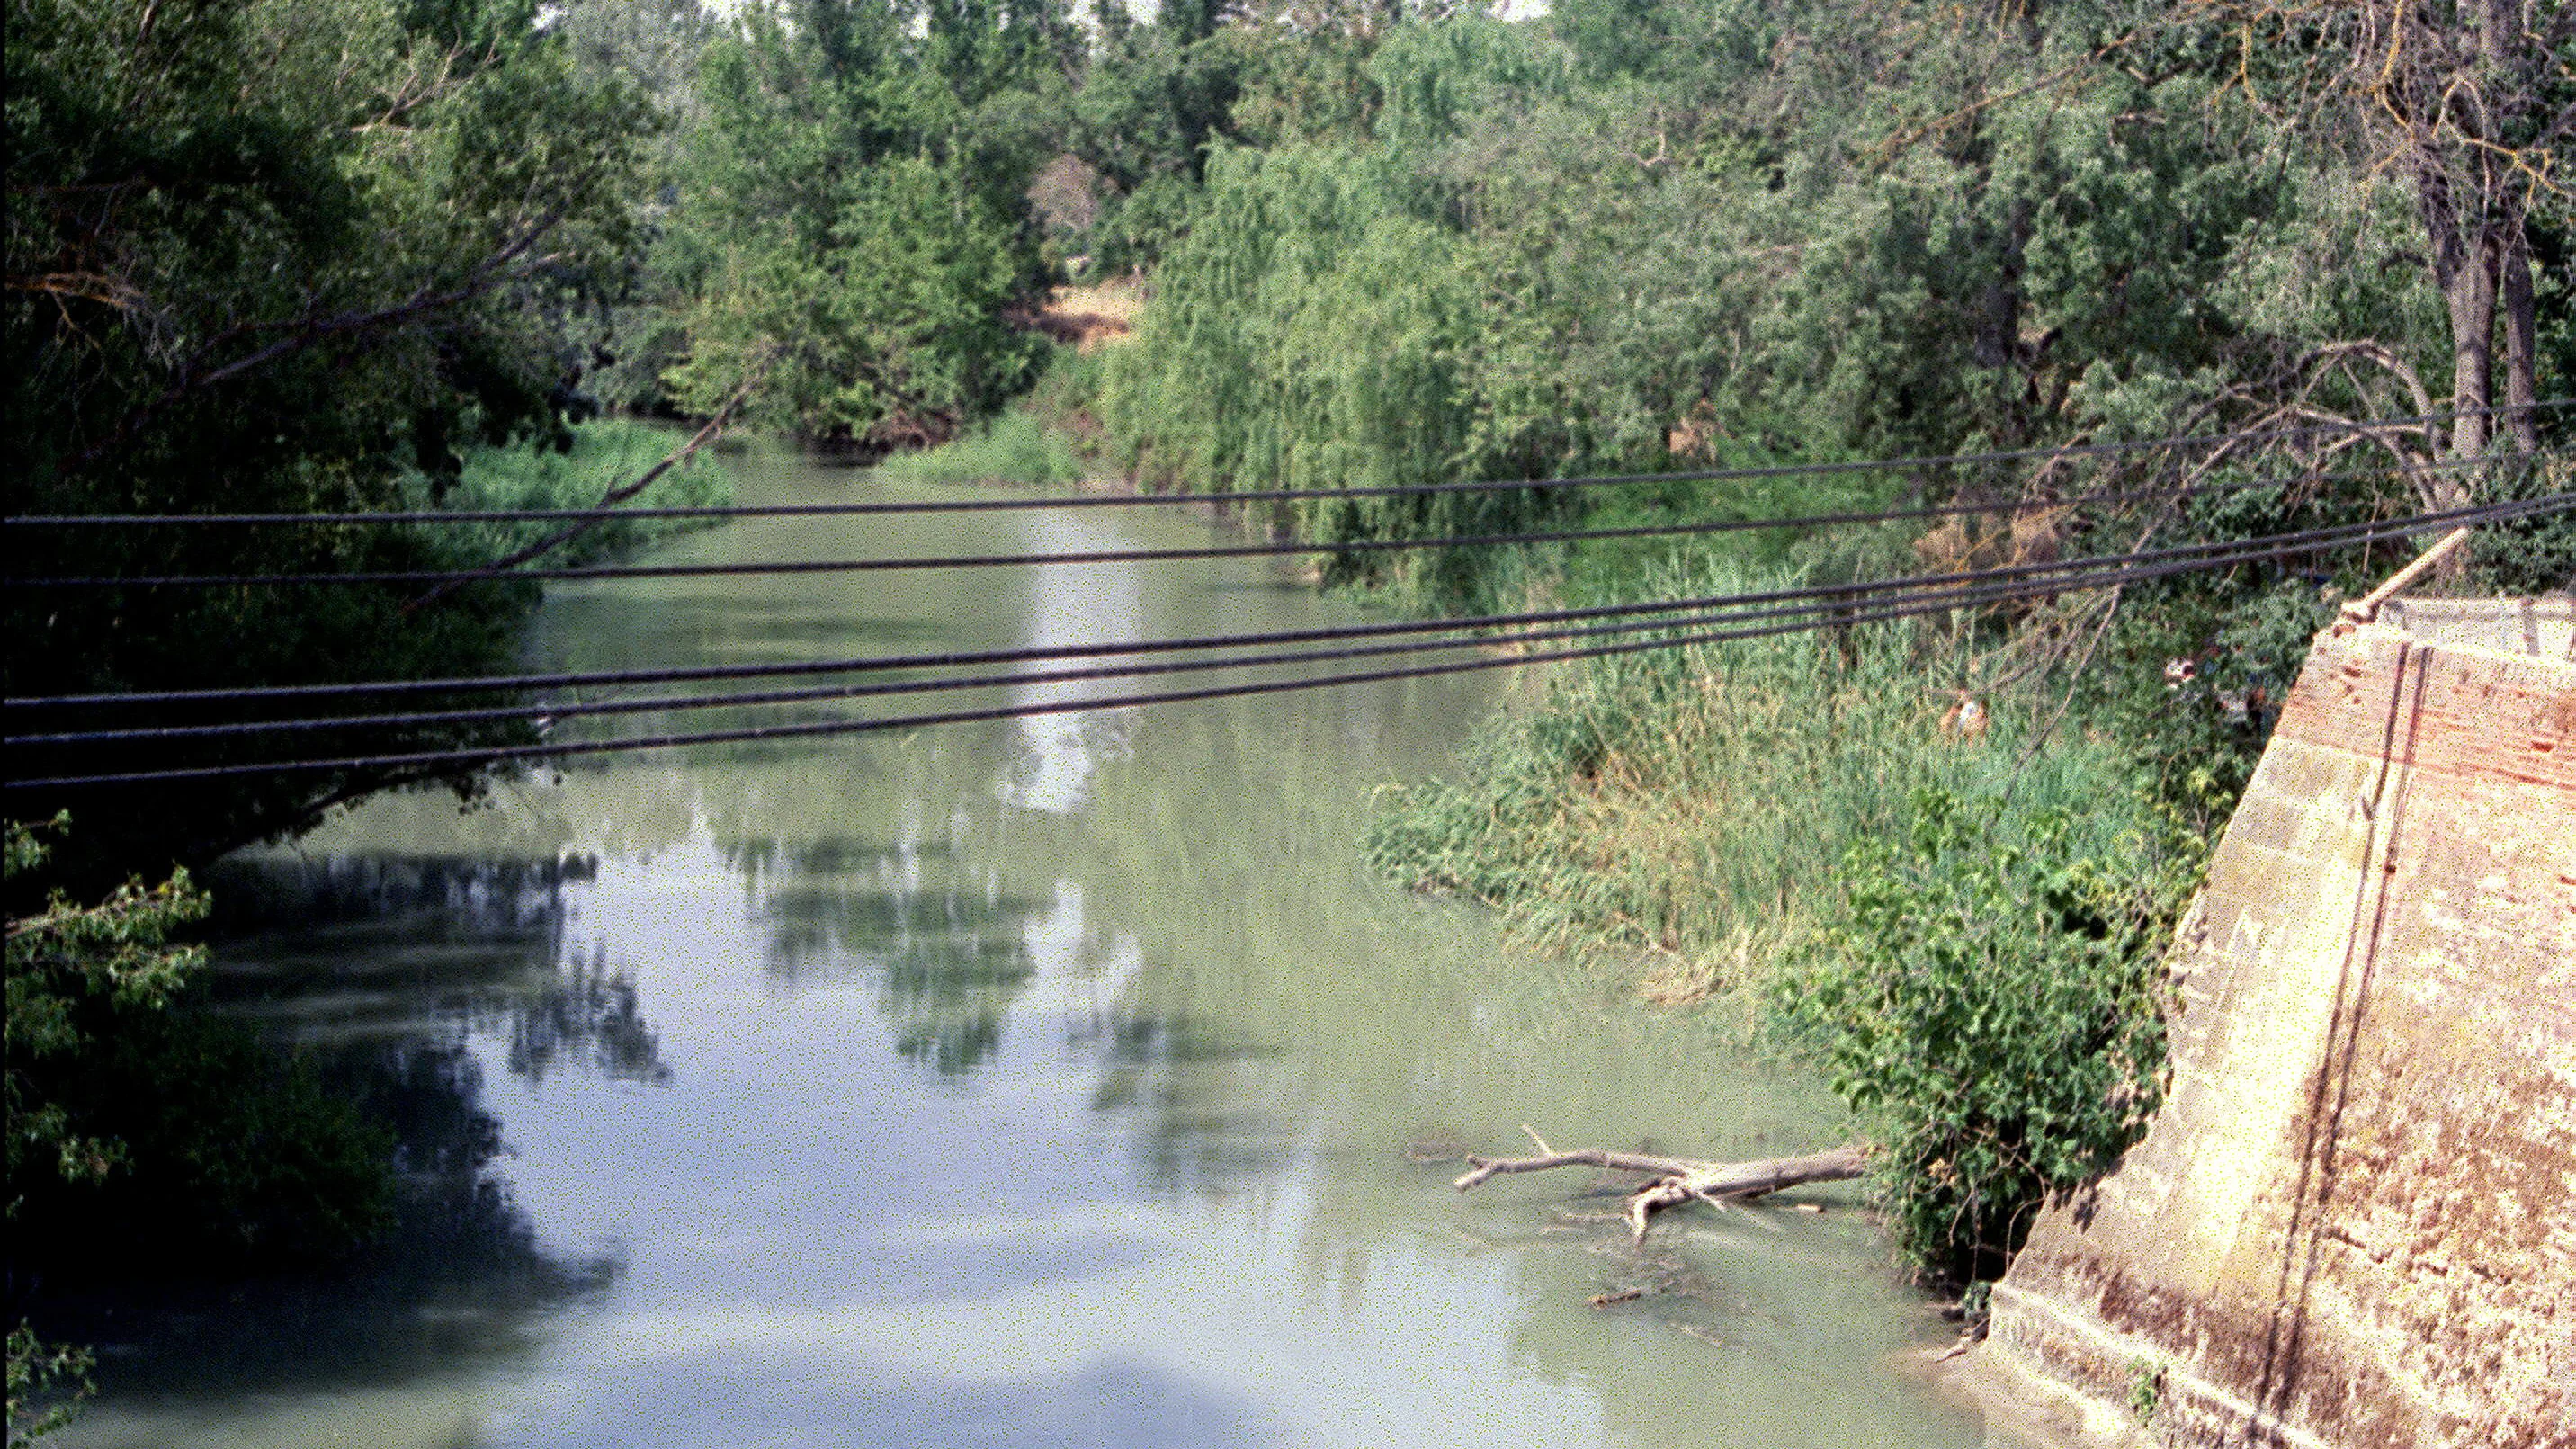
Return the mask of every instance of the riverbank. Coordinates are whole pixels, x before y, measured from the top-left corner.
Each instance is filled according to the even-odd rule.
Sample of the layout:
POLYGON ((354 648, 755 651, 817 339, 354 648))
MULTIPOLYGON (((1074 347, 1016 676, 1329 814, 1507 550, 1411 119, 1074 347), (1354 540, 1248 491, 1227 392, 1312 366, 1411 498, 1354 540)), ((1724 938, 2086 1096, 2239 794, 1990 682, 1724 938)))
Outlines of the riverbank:
MULTIPOLYGON (((2203 845, 2143 788, 2130 746, 2065 719, 2067 633, 2097 624, 2086 601, 1996 619, 1966 613, 1598 657, 1562 666, 1473 735, 1454 770, 1379 794, 1365 844, 1372 865, 1417 894, 1457 894, 1494 909, 1517 944, 1556 956, 1643 961, 1639 990, 1648 1000, 1691 1011, 1732 1042, 1796 1059, 1836 1083, 1880 1148, 1871 1184, 1912 1267, 1955 1293, 1998 1273, 2041 1196, 2109 1166, 2153 1110, 2161 1039, 2151 960, 2185 895, 2203 845), (1909 924, 1911 910, 1954 912, 1964 925, 1948 936, 1909 924), (1973 1009, 1966 1031, 1944 1016, 1973 1009)), ((1879 528, 1848 537, 1782 538, 1756 532, 1497 552, 1480 576, 1562 605, 1731 596, 1841 577, 1905 545, 1879 528)), ((1094 374, 1079 362, 987 435, 926 456, 907 471, 934 478, 1019 467, 1023 484, 1066 486, 1085 452, 1080 410, 1094 374)), ((1359 597, 1409 613, 1432 603, 1401 569, 1359 597)), ((1639 506, 1636 485, 1585 504, 1602 519, 1639 506)))
MULTIPOLYGON (((1704 1023, 1639 1003, 1621 975, 1513 950, 1483 911, 1396 892, 1358 854, 1372 786, 1436 772, 1496 697, 1488 675, 862 737, 623 758, 508 784, 471 815, 432 794, 379 798, 291 850, 238 859, 216 889, 244 899, 264 880, 279 910, 216 946, 232 1008, 303 1040, 417 1065, 438 1123, 503 1142, 446 1228, 397 1239, 379 1277, 251 1285, 217 1318, 119 1307, 101 1404, 65 1445, 369 1443, 738 1443, 1263 1444, 1707 1445, 1706 1403, 1726 1402, 1744 1447, 1975 1449, 1979 1421, 1887 1371, 1889 1355, 1950 1336, 1928 1302, 1887 1274, 1883 1239, 1847 1193, 1674 1226, 1637 1255, 1564 1184, 1497 1183, 1461 1200, 1439 1155, 1513 1145, 1526 1121, 1554 1135, 1752 1157, 1829 1145, 1841 1113, 1815 1083, 1711 1059, 1704 1023)), ((531 666, 570 668, 1012 646, 1351 623, 1359 613, 1263 560, 831 579, 605 581, 557 590, 538 614, 531 666)), ((672 561, 1176 546, 1211 539, 1205 522, 1155 509, 1046 515, 918 515, 749 521, 671 541, 672 561)), ((745 504, 925 498, 933 492, 759 448, 735 469, 745 504)))

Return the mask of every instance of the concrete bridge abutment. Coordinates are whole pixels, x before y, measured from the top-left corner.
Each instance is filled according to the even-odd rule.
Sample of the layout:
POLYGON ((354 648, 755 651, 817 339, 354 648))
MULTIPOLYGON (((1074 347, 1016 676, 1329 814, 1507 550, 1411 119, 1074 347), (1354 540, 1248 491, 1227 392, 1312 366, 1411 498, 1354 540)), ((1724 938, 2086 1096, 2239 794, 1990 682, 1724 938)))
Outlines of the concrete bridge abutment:
POLYGON ((2177 941, 2170 1093, 2149 1134, 2096 1189, 2047 1211, 1996 1292, 1980 1377, 2003 1396, 2055 1393, 2144 1443, 2320 1449, 2576 1449, 2576 627, 2567 598, 2389 604, 2378 621, 2321 634, 2177 941))

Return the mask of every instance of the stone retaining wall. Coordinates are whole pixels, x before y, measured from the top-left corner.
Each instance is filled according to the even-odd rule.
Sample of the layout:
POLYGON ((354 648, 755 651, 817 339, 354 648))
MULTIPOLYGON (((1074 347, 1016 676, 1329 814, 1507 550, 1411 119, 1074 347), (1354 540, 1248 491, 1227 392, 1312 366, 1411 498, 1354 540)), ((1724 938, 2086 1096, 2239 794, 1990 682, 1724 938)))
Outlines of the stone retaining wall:
POLYGON ((1988 1369, 2039 1376, 2125 1418, 2152 1418, 2145 1437, 2175 1445, 2289 1445, 2339 1449, 2568 1449, 2576 1444, 2576 631, 2567 601, 2392 605, 2380 623, 2321 634, 2181 934, 2170 1096, 2147 1137, 2091 1195, 2047 1211, 1995 1295, 1988 1369))

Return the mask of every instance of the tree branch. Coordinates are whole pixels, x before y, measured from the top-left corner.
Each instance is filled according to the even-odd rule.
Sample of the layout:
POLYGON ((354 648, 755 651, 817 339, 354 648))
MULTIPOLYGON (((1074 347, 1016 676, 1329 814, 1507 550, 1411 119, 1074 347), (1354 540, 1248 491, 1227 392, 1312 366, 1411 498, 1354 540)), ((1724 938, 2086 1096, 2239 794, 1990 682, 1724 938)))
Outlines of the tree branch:
POLYGON ((107 436, 73 457, 64 467, 64 473, 78 473, 123 444, 154 414, 194 393, 219 385, 332 337, 372 332, 467 301, 493 289, 510 274, 510 267, 563 219, 558 211, 535 222, 522 235, 476 265, 462 285, 435 293, 424 287, 402 302, 372 311, 347 310, 336 315, 238 323, 208 340, 179 368, 179 378, 157 396, 128 412, 107 436), (204 373, 196 370, 223 348, 261 333, 284 330, 290 334, 232 362, 204 373))
POLYGON ((1624 1212, 1634 1240, 1642 1241, 1652 1212, 1698 1200, 1721 1206, 1808 1183, 1853 1180, 1866 1171, 1867 1153, 1857 1145, 1804 1156, 1729 1163, 1592 1149, 1553 1152, 1532 1133, 1542 1155, 1526 1158, 1467 1157, 1471 1170, 1455 1180, 1455 1188, 1463 1193, 1497 1176, 1580 1166, 1653 1175, 1628 1196, 1624 1212))
MULTIPOLYGON (((684 463, 720 434, 733 414, 761 380, 762 371, 756 371, 685 445, 674 451, 628 483, 607 490, 592 507, 607 510, 634 497, 673 468, 684 463)), ((458 590, 468 583, 507 576, 508 571, 558 548, 607 522, 603 517, 581 519, 481 569, 470 578, 454 579, 440 584, 404 605, 401 613, 406 617, 458 590)))

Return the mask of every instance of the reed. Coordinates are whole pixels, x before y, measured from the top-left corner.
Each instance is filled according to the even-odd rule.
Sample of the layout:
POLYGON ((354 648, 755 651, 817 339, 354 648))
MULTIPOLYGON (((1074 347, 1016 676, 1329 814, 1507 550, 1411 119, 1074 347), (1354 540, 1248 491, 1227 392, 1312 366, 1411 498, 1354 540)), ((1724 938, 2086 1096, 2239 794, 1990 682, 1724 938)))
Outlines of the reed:
MULTIPOLYGON (((567 447, 532 441, 470 449, 455 480, 442 491, 423 478, 410 483, 410 503, 459 511, 575 509, 594 507, 605 492, 629 481, 667 456, 687 436, 673 427, 617 417, 582 423, 571 430, 567 447)), ((681 519, 610 520, 569 540, 546 558, 554 566, 577 566, 609 559, 704 525, 681 519)), ((703 452, 660 478, 628 507, 721 507, 733 502, 732 480, 721 461, 703 452)), ((504 556, 557 531, 560 526, 540 521, 464 525, 443 530, 436 541, 459 565, 504 556)))
MULTIPOLYGON (((1949 624, 1928 618, 1596 659, 1557 675, 1536 705, 1491 720, 1469 744, 1457 776, 1385 791, 1366 841, 1373 862, 1414 890, 1461 893, 1492 905, 1523 942, 1559 952, 1630 951, 1659 958, 1648 989, 1674 999, 1753 980, 1842 909, 1841 861, 1856 843, 1903 834, 1919 791, 1938 788, 1977 798, 2007 795, 2016 816, 2082 800, 2111 807, 2086 812, 2109 832, 2128 809, 2116 760, 2081 738, 2022 759, 2038 701, 1986 700, 1991 725, 1980 739, 1958 739, 1941 724, 1957 695, 1935 684, 1954 645, 1949 624)), ((1667 598, 1777 587, 1785 576, 1723 563, 1646 579, 1667 598)))
POLYGON ((987 423, 929 450, 889 455, 877 468, 889 480, 925 485, 944 486, 997 482, 1034 486, 1065 486, 1081 482, 1087 470, 1070 436, 1025 407, 1014 407, 987 423))

